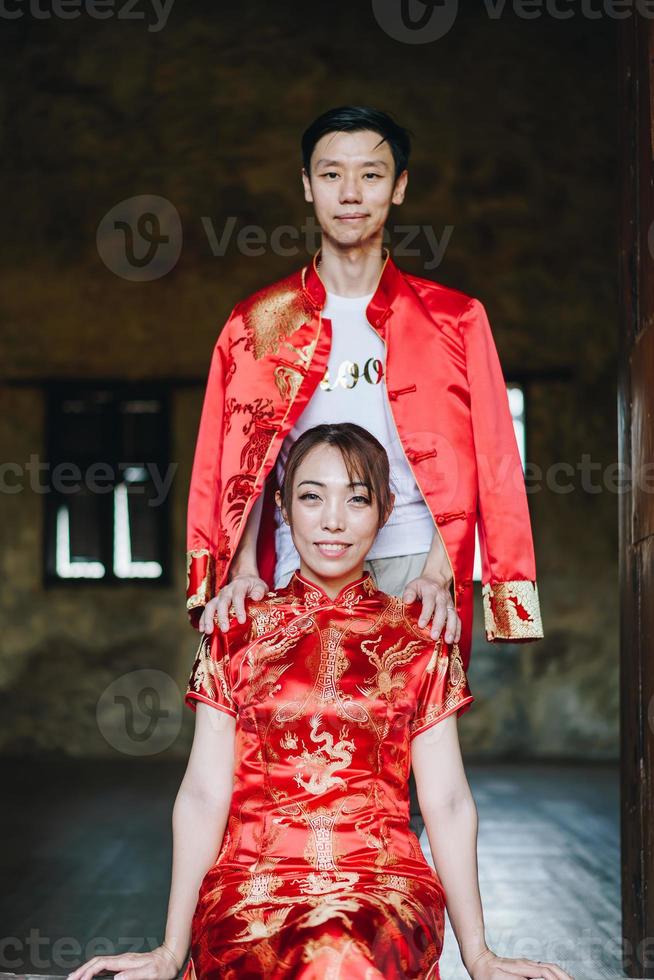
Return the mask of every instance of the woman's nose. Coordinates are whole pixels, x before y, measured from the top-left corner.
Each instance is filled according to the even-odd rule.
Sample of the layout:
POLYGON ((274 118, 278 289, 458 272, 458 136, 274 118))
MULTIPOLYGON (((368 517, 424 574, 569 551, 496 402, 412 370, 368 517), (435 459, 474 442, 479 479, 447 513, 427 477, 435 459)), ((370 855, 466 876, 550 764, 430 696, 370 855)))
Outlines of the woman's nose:
POLYGON ((322 519, 322 528, 333 531, 342 530, 345 524, 344 512, 342 507, 336 504, 326 506, 323 510, 322 519))

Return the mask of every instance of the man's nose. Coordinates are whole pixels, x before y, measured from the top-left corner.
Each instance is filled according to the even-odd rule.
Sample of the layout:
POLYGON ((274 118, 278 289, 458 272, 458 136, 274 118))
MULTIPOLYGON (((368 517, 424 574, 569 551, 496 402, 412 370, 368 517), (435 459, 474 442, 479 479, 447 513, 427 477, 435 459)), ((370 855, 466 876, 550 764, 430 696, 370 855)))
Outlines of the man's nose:
POLYGON ((345 176, 341 188, 341 193, 340 197, 342 202, 360 202, 362 199, 362 193, 360 181, 354 174, 350 176, 345 176))

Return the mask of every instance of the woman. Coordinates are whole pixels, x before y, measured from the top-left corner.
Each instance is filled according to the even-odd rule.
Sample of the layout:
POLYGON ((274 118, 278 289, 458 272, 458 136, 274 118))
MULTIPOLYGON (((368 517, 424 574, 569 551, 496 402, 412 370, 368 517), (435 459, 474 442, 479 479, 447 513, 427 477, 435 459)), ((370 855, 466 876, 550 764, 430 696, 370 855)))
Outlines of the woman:
POLYGON ((420 606, 380 592, 362 563, 393 505, 386 452, 374 437, 357 425, 346 423, 309 428, 293 445, 277 501, 302 561, 287 586, 248 604, 244 623, 233 616, 227 634, 218 629, 201 639, 184 700, 196 713, 196 731, 188 766, 174 808, 173 874, 165 943, 151 952, 95 957, 70 975, 70 980, 87 980, 104 968, 118 969, 117 980, 173 980, 191 948, 184 980, 272 978, 362 978, 438 978, 446 904, 467 971, 474 980, 501 980, 508 977, 571 980, 559 966, 497 956, 486 946, 476 867, 476 809, 462 766, 455 718, 473 702, 456 642, 449 648, 418 623, 420 606), (427 863, 409 823, 408 776, 413 764, 418 796, 438 874, 427 863))

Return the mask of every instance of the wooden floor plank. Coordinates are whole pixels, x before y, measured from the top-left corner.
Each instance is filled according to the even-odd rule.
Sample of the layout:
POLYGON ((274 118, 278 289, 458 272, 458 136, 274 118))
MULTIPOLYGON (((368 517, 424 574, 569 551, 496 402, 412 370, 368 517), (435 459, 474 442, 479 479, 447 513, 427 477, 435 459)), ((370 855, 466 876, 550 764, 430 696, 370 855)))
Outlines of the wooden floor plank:
MULTIPOLYGON (((4 937, 14 937, 1 965, 0 977, 63 976, 96 951, 104 936, 106 952, 150 948, 162 941, 170 879, 172 805, 185 767, 171 763, 61 761, 32 763, 18 759, 5 766, 16 806, 0 810, 0 828, 5 845, 0 862, 5 889, 0 897, 0 913, 4 937)), ((468 776, 479 812, 479 873, 488 944, 500 955, 521 956, 560 963, 576 980, 620 980, 620 958, 619 789, 617 765, 489 764, 467 765, 468 776)), ((448 919, 441 963, 443 980, 467 980, 448 919)), ((420 819, 411 821, 429 860, 429 845, 420 819)))

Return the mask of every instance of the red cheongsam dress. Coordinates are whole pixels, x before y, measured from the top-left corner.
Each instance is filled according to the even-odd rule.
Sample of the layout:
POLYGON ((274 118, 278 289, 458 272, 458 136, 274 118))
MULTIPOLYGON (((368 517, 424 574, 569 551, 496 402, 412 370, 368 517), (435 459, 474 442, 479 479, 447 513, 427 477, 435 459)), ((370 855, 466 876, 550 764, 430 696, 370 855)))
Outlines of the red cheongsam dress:
POLYGON ((409 822, 409 781, 412 739, 454 711, 465 712, 473 701, 457 645, 432 640, 428 629, 417 626, 422 602, 406 603, 377 589, 370 572, 343 588, 335 599, 296 570, 287 587, 268 593, 262 601, 247 600, 244 625, 231 616, 228 633, 217 628, 200 643, 184 698, 191 709, 200 699, 236 717, 234 786, 229 816, 220 850, 201 883, 192 923, 190 958, 183 980, 241 980, 295 978, 302 980, 438 979, 444 929, 445 895, 439 877, 426 860, 409 822))

